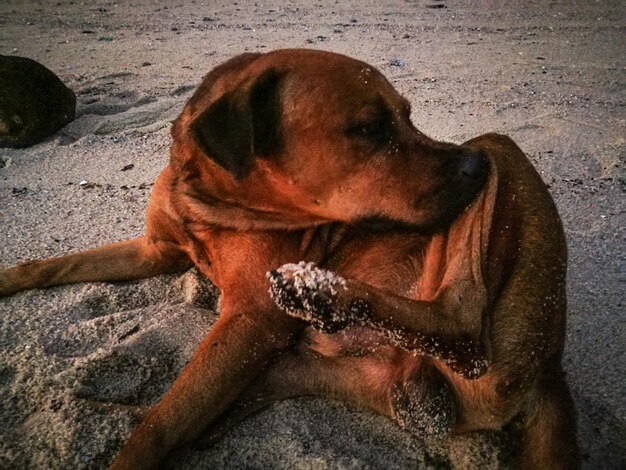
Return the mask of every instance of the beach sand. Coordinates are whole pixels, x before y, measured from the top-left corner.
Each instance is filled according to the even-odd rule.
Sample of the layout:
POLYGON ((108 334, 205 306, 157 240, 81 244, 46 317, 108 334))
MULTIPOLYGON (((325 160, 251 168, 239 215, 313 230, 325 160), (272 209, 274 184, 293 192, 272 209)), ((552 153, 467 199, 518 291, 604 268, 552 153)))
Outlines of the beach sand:
MULTIPOLYGON (((24 150, 0 149, 0 264, 5 267, 23 261, 68 253, 141 235, 151 185, 168 160, 169 127, 206 71, 235 54, 289 47, 309 47, 344 53, 377 66, 412 104, 415 126, 434 138, 460 142, 490 130, 508 134, 526 151, 552 191, 564 222, 570 249, 568 330, 564 366, 578 408, 581 445, 585 468, 624 468, 626 451, 626 376, 624 312, 624 11, 622 2, 563 1, 473 2, 466 0, 306 2, 302 1, 172 2, 162 1, 4 1, 0 5, 0 54, 26 56, 39 61, 59 75, 78 95, 77 119, 47 141, 24 150)), ((26 292, 0 300, 0 468, 82 469, 106 468, 136 423, 131 406, 154 403, 170 385, 216 318, 216 290, 194 271, 127 283, 93 283, 26 292), (97 406, 94 402, 110 402, 128 406, 97 406)), ((167 468, 448 468, 506 468, 512 439, 508 433, 489 432, 425 442, 415 439, 385 418, 338 402, 317 398, 302 398, 277 403, 240 424, 207 450, 183 449, 169 457, 167 468)))

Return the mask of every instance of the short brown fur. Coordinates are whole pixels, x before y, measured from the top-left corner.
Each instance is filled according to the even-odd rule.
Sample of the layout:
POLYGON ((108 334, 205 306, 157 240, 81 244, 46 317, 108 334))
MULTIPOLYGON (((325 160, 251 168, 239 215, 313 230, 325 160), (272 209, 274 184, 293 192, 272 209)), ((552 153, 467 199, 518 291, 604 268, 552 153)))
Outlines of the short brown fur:
POLYGON ((372 66, 336 54, 303 50, 286 50, 263 54, 245 54, 229 61, 209 73, 172 127, 171 162, 157 179, 148 209, 145 236, 64 257, 32 262, 0 271, 0 294, 7 295, 26 289, 76 282, 129 280, 196 267, 221 290, 220 317, 178 379, 135 430, 112 465, 114 469, 154 468, 174 448, 191 442, 212 425, 214 432, 239 420, 260 404, 293 395, 320 394, 348 400, 386 414, 415 434, 498 429, 519 416, 522 426, 521 468, 575 468, 579 466, 573 405, 560 364, 564 339, 566 246, 559 216, 548 191, 522 151, 507 137, 490 133, 460 145, 436 142, 417 131, 409 121, 409 105, 372 66), (344 276, 347 286, 333 300, 332 308, 339 311, 356 301, 367 307, 340 326, 326 318, 329 333, 317 331, 300 318, 323 318, 324 312, 290 311, 288 315, 269 297, 266 273, 302 259, 344 276))

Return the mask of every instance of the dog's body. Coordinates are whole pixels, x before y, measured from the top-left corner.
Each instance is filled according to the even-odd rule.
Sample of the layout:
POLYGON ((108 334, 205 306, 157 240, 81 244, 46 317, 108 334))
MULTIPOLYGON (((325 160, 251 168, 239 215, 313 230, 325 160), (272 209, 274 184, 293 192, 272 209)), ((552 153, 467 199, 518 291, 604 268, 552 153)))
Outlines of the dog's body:
POLYGON ((311 51, 289 50, 239 56, 210 72, 174 124, 171 162, 155 183, 144 237, 65 257, 29 263, 0 272, 0 294, 70 282, 126 280, 197 267, 221 289, 220 317, 176 382, 133 433, 114 464, 115 468, 147 468, 155 465, 173 448, 195 439, 207 427, 245 415, 257 404, 293 395, 322 394, 356 402, 394 418, 411 431, 423 434, 500 428, 519 415, 522 425, 521 465, 526 468, 572 468, 578 465, 574 412, 560 364, 564 338, 566 247, 560 221, 550 195, 529 161, 510 139, 492 133, 458 146, 434 141, 419 133, 410 123, 408 104, 377 71, 366 64, 334 54, 311 51), (326 269, 310 265, 284 265, 304 260, 316 263, 326 269))

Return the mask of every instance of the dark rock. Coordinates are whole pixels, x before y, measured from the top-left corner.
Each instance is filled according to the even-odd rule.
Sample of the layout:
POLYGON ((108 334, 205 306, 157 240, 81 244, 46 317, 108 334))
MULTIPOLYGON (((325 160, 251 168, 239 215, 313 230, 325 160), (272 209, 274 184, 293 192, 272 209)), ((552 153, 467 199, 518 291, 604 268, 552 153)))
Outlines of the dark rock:
POLYGON ((48 69, 34 60, 21 57, 0 55, 0 147, 26 147, 40 142, 54 133, 73 120, 75 116, 76 97, 73 91, 66 87, 58 77, 48 69))

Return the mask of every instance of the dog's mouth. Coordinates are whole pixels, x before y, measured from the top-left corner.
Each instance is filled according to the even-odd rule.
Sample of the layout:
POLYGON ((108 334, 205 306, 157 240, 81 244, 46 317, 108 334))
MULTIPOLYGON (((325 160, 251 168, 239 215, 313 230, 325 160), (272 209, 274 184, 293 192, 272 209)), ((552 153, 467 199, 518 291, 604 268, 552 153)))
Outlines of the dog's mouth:
POLYGON ((359 228, 369 232, 377 233, 405 231, 415 231, 420 229, 418 225, 398 220, 379 214, 373 214, 371 215, 363 216, 356 220, 353 224, 359 228))
POLYGON ((417 233, 425 235, 431 235, 438 232, 444 231, 453 221, 458 216, 461 211, 451 214, 447 214, 418 223, 412 223, 387 217, 383 215, 371 215, 359 218, 352 224, 357 228, 366 232, 378 234, 393 232, 396 233, 408 232, 417 233))
POLYGON ((418 221, 409 221, 396 219, 380 213, 367 214, 355 220, 352 224, 361 229, 373 233, 396 232, 417 232, 425 234, 430 234, 442 231, 449 227, 465 208, 472 204, 486 183, 488 176, 488 171, 475 178, 456 180, 441 185, 432 191, 426 197, 421 197, 415 202, 414 207, 431 207, 425 211, 429 214, 418 221))

